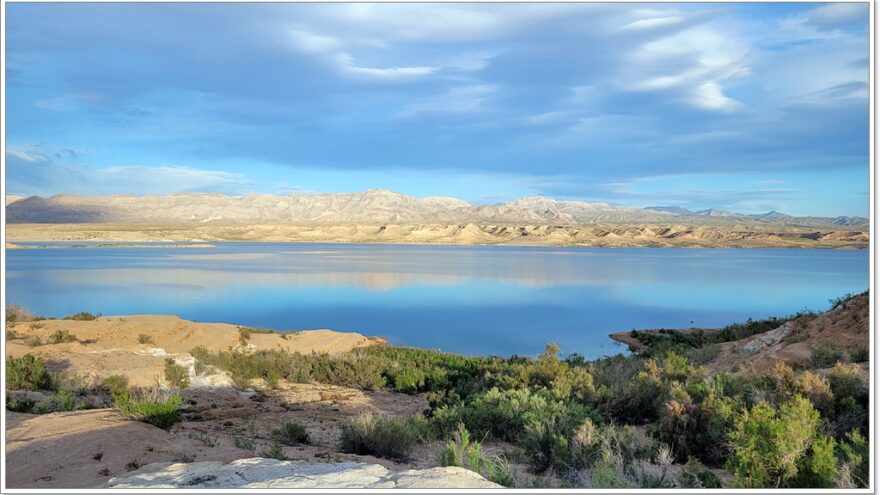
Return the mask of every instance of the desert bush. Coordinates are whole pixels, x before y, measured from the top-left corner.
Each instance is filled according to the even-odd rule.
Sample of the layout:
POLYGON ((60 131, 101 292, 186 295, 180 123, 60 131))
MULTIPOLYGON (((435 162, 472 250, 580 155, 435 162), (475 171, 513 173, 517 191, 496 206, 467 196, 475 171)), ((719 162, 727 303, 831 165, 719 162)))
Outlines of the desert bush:
POLYGON ((389 384, 395 391, 403 393, 414 394, 424 390, 426 377, 425 373, 418 369, 406 366, 387 374, 389 384))
POLYGON ((120 375, 111 375, 104 378, 100 383, 98 388, 104 392, 113 396, 117 395, 128 390, 128 381, 127 377, 120 375))
POLYGON ((855 363, 859 363, 868 362, 870 358, 870 350, 868 346, 859 346, 850 350, 849 355, 851 362, 855 363))
POLYGON ((152 337, 146 334, 139 334, 137 339, 139 344, 153 344, 153 340, 152 337))
POLYGON ((735 421, 735 427, 729 436, 733 455, 728 466, 735 476, 734 484, 739 487, 753 488, 780 487, 795 479, 798 474, 798 468, 816 436, 821 422, 819 414, 808 400, 800 396, 796 396, 781 406, 778 414, 769 403, 761 402, 749 410, 745 410, 735 421))
POLYGON ((253 440, 249 438, 241 436, 234 436, 233 439, 233 444, 235 447, 243 450, 247 450, 251 452, 255 452, 256 448, 255 444, 253 440))
POLYGON ((41 346, 46 344, 39 338, 41 337, 34 335, 26 337, 23 343, 29 347, 36 347, 41 346))
POLYGON ((867 387, 862 378, 862 372, 860 366, 856 364, 851 364, 837 363, 827 375, 828 382, 836 400, 840 400, 846 397, 852 397, 858 401, 867 398, 868 391, 867 387))
POLYGON ((282 444, 287 445, 308 444, 310 440, 309 435, 305 428, 298 423, 291 421, 286 421, 278 428, 273 431, 273 437, 282 444))
POLYGON ((57 344, 74 342, 78 340, 77 337, 72 334, 66 330, 58 329, 49 337, 48 342, 50 344, 57 344))
POLYGON ((362 415, 341 424, 341 448, 343 452, 368 455, 400 461, 408 460, 412 447, 419 441, 428 435, 429 428, 427 422, 420 416, 413 416, 403 419, 382 415, 362 415))
POLYGON ((831 413, 834 403, 834 396, 827 380, 823 377, 806 370, 798 376, 793 385, 794 390, 798 393, 809 399, 818 410, 827 416, 831 413))
POLYGON ((478 473, 487 479, 503 486, 511 488, 515 486, 516 481, 509 464, 503 457, 497 456, 487 457, 482 451, 482 445, 478 442, 472 440, 469 431, 460 423, 458 429, 453 433, 452 437, 444 446, 440 454, 439 458, 441 466, 449 466, 462 467, 478 473))
POLYGON ((17 358, 12 356, 7 357, 6 364, 6 390, 49 390, 53 389, 53 378, 47 370, 44 360, 29 354, 17 358))
POLYGON ((697 461, 689 460, 684 466, 678 479, 679 486, 686 488, 722 488, 721 480, 713 472, 697 461))
POLYGON ((181 419, 179 408, 183 402, 182 397, 177 393, 169 391, 163 391, 157 387, 153 389, 125 391, 114 396, 114 407, 127 419, 149 423, 163 429, 169 429, 181 419))
POLYGON ((90 321, 95 320, 101 317, 101 313, 96 313, 94 314, 90 312, 86 311, 82 311, 68 316, 66 316, 62 319, 66 320, 85 321, 90 321))
POLYGON ((487 391, 476 394, 469 399, 449 407, 444 406, 435 410, 431 421, 440 432, 450 432, 455 430, 459 422, 463 423, 468 430, 480 436, 487 435, 500 440, 518 442, 526 432, 528 425, 534 425, 546 420, 556 422, 565 419, 567 428, 572 428, 592 414, 588 407, 577 402, 557 400, 553 393, 545 389, 534 392, 525 389, 503 390, 493 388, 487 391))
POLYGON ((177 364, 173 358, 166 358, 164 368, 165 378, 169 385, 178 388, 187 388, 190 384, 189 372, 187 368, 177 364))
POLYGON ((72 411, 84 408, 85 404, 77 400, 75 393, 71 390, 64 389, 57 392, 51 398, 52 405, 54 410, 63 411, 72 411))
POLYGON ((556 467, 561 469, 569 467, 571 458, 569 439, 572 429, 561 423, 568 418, 548 418, 541 420, 534 421, 526 425, 525 433, 519 438, 519 443, 524 449, 527 457, 534 472, 541 473, 551 467, 556 467))
POLYGON ((870 466, 869 461, 869 444, 867 439, 857 430, 852 430, 846 434, 844 440, 840 442, 839 446, 841 455, 841 463, 838 472, 838 480, 837 485, 841 488, 861 488, 868 487, 869 483, 870 466), (843 473, 844 478, 840 479, 843 473))
POLYGON ((264 458, 269 458, 282 461, 288 459, 285 454, 280 444, 275 443, 267 450, 261 451, 260 456, 264 458))
POLYGON ((34 315, 25 309, 18 305, 12 305, 6 306, 6 323, 9 324, 24 322, 35 321, 43 318, 34 315))
POLYGON ((624 463, 620 455, 608 450, 603 450, 600 459, 593 466, 589 473, 591 488, 604 488, 608 489, 623 488, 629 488, 630 485, 626 475, 624 463))
POLYGON ((5 404, 5 408, 10 411, 24 413, 30 413, 34 411, 35 401, 23 398, 17 399, 7 394, 5 404))
POLYGON ((188 434, 188 438, 195 440, 199 442, 208 447, 215 447, 217 444, 217 438, 213 437, 201 432, 194 432, 188 434))
POLYGON ((238 326, 239 336, 239 344, 242 346, 246 346, 250 338, 253 334, 267 334, 276 333, 272 330, 268 329, 261 329, 252 327, 238 326))
POLYGON ((842 360, 843 356, 842 352, 837 348, 829 346, 820 346, 812 351, 809 366, 812 368, 827 368, 835 365, 837 362, 842 360))
POLYGON ((836 441, 833 437, 818 436, 811 444, 808 454, 801 458, 798 467, 797 476, 792 485, 799 487, 822 488, 832 488, 836 486, 838 478, 838 463, 835 453, 836 441))

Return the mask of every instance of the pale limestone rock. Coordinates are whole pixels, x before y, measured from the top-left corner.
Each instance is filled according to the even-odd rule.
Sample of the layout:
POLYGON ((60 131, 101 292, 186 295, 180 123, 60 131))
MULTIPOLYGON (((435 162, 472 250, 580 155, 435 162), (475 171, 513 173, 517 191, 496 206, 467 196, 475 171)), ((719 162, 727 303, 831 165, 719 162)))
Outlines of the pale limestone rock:
POLYGON ((488 481, 478 474, 462 468, 448 467, 393 472, 380 465, 350 462, 340 463, 312 464, 299 461, 281 461, 262 458, 238 459, 228 464, 217 462, 175 463, 153 463, 122 476, 111 478, 105 487, 110 488, 156 489, 161 488, 192 488, 209 489, 232 488, 260 488, 307 489, 332 488, 501 488, 496 484, 488 481))

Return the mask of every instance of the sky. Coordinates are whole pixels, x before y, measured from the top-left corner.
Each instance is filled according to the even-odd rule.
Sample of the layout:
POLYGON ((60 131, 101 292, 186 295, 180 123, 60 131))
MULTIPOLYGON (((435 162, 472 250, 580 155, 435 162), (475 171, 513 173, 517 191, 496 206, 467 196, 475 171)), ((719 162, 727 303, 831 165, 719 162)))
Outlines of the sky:
POLYGON ((693 209, 714 208, 751 213, 775 210, 797 215, 869 215, 868 3, 630 4, 135 4, 7 3, 6 184, 7 194, 161 194, 199 192, 294 194, 388 189, 415 196, 453 196, 478 204, 504 202, 531 195, 633 206, 675 205, 693 209))

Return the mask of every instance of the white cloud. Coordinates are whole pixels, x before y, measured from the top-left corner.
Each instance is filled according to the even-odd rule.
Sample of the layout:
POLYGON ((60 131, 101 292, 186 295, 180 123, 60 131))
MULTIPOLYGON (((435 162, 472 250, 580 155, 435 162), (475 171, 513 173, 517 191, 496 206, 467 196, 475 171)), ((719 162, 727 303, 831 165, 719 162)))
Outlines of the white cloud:
POLYGON ((678 25, 684 22, 685 18, 680 16, 666 16, 662 17, 655 17, 633 21, 621 27, 621 30, 626 31, 637 31, 653 29, 678 25))
POLYGON ((571 116, 571 113, 567 111, 550 111, 538 114, 530 115, 524 118, 524 122, 529 125, 545 125, 557 123, 563 121, 571 116))
POLYGON ((618 78, 620 86, 631 91, 651 92, 656 91, 671 91, 679 94, 678 100, 689 106, 704 110, 729 112, 743 105, 724 94, 723 83, 731 79, 749 75, 751 71, 747 64, 749 47, 735 35, 705 26, 698 26, 645 43, 626 57, 626 63, 618 78))
POLYGON ((807 12, 803 17, 804 23, 820 30, 830 30, 843 28, 860 22, 863 27, 868 27, 868 19, 869 7, 868 3, 832 3, 817 7, 807 12))
POLYGON ((486 108, 485 104, 497 88, 492 85, 468 85, 470 86, 455 87, 445 93, 427 98, 407 106, 400 112, 399 117, 411 117, 415 115, 428 113, 441 114, 458 114, 479 112, 486 108))
POLYGON ((101 167, 64 164, 52 161, 49 157, 13 149, 7 149, 7 164, 10 188, 25 194, 47 195, 63 193, 78 194, 121 194, 135 191, 139 194, 168 194, 193 191, 207 191, 240 192, 256 184, 242 174, 222 171, 180 166, 152 166, 136 165, 101 167))
POLYGON ((7 154, 29 163, 48 163, 52 160, 45 154, 19 148, 10 147, 7 151, 7 154))
POLYGON ((694 88, 688 100, 693 106, 708 110, 733 111, 742 105, 739 102, 724 95, 721 86, 715 82, 707 82, 694 88))
POLYGON ((377 79, 392 80, 410 78, 428 75, 439 69, 435 67, 422 66, 381 68, 360 66, 355 63, 353 56, 342 48, 343 44, 341 40, 334 37, 321 35, 302 30, 292 30, 290 34, 293 47, 297 51, 318 57, 338 70, 349 75, 362 76, 377 79))

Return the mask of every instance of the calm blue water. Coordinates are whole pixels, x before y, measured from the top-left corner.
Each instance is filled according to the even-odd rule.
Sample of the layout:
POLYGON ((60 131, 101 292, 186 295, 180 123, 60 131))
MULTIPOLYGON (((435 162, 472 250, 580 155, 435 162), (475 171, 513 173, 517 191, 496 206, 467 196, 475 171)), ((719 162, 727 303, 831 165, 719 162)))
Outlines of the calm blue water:
POLYGON ((607 339, 607 333, 634 328, 720 326, 736 321, 828 307, 828 299, 868 288, 868 251, 721 249, 628 249, 408 246, 315 244, 219 243, 213 248, 45 248, 7 251, 7 300, 42 315, 58 317, 84 310, 111 315, 156 313, 175 314, 190 320, 231 323, 284 330, 327 328, 386 337, 393 343, 471 354, 535 355, 550 341, 555 341, 567 352, 579 352, 589 357, 618 353, 622 348, 607 339))

